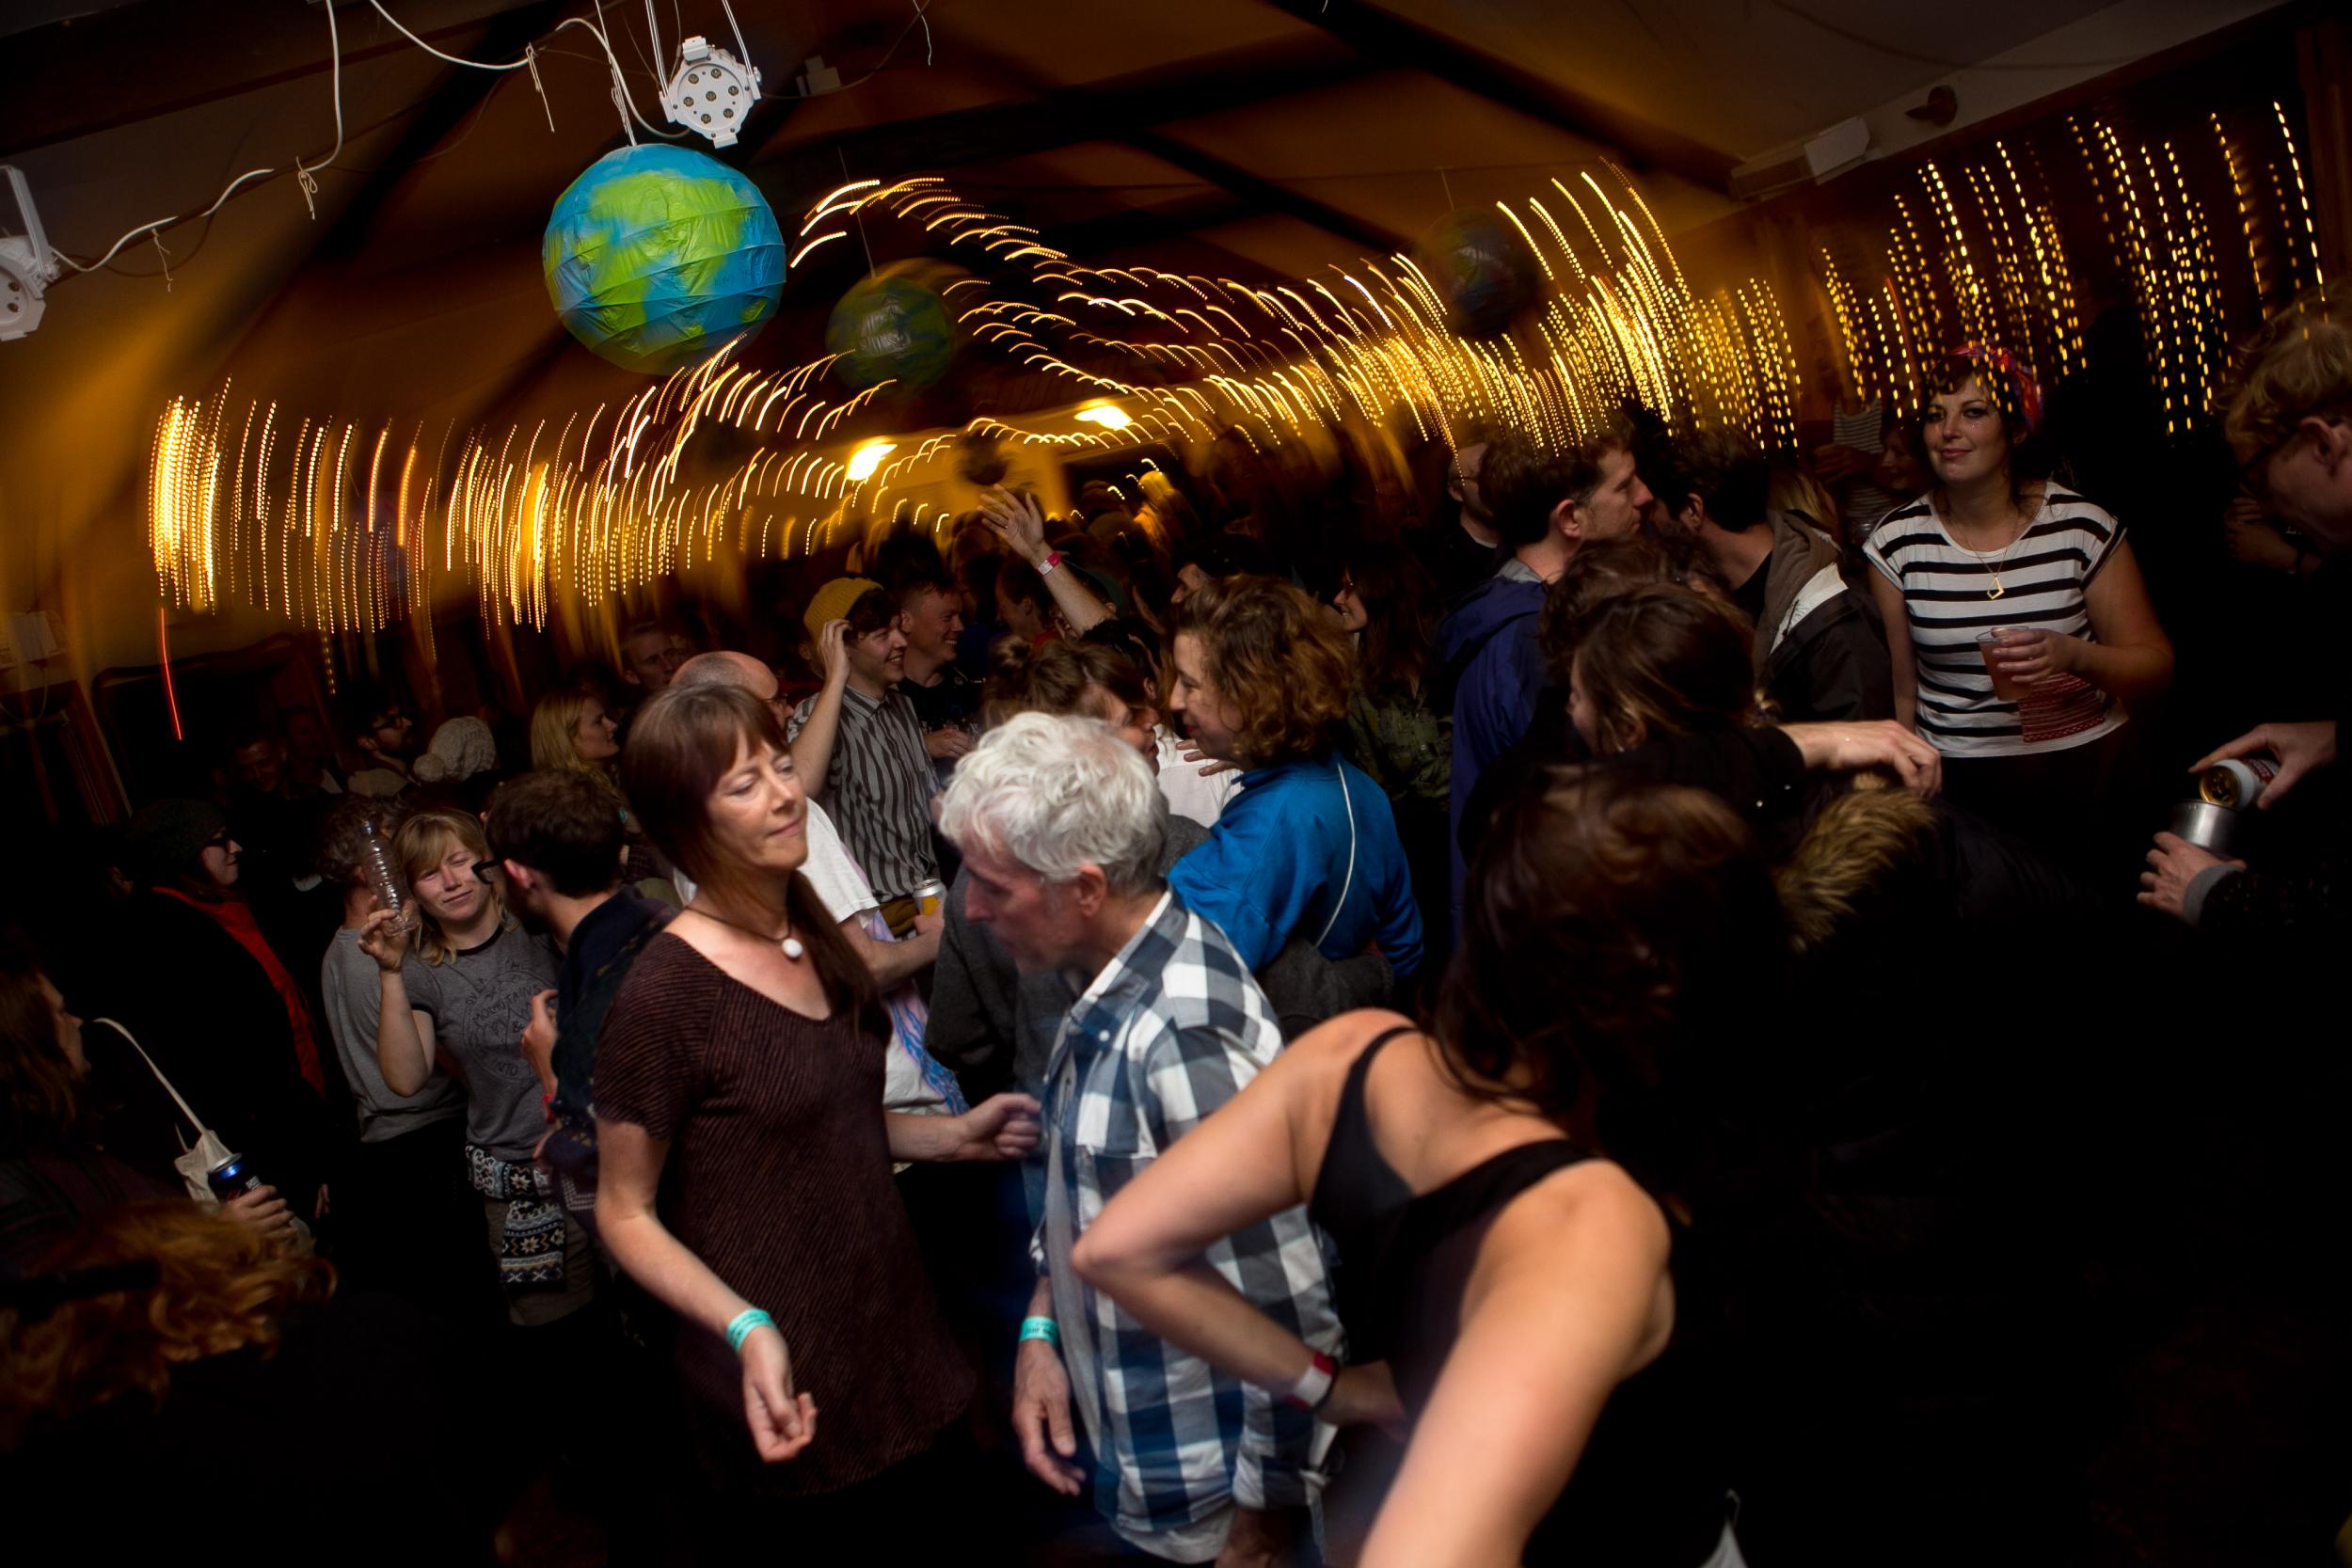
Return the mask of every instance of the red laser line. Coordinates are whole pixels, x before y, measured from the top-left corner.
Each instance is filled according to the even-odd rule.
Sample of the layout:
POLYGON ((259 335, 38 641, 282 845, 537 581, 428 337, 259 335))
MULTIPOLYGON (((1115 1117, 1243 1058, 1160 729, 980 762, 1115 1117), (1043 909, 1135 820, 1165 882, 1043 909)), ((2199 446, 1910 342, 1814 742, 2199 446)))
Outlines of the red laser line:
POLYGON ((184 741, 184 734, 176 697, 176 690, 168 657, 167 638, 166 627, 166 608, 159 605, 157 610, 159 655, 164 685, 170 715, 175 741, 184 741))

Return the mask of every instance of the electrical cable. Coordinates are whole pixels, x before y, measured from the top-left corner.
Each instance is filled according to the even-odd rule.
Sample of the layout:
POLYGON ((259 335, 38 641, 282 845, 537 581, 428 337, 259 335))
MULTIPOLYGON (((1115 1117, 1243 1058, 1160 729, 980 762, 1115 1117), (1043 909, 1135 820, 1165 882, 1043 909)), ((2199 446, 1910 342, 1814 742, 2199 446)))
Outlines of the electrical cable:
MULTIPOLYGON (((342 152, 344 142, 344 122, 342 94, 342 69, 339 27, 333 0, 327 0, 324 7, 330 34, 330 91, 336 132, 335 146, 316 166, 327 166, 342 152)), ((296 180, 310 215, 315 222, 317 183, 310 168, 298 155, 294 162, 296 180)), ((167 260, 166 274, 168 282, 167 260)), ((159 235, 156 243, 161 249, 159 235)))
POLYGON ((914 15, 900 30, 875 66, 860 76, 819 93, 803 93, 803 98, 832 96, 863 85, 880 73, 888 64, 918 22, 924 26, 927 40, 927 65, 931 64, 930 33, 926 10, 937 0, 913 0, 914 15))
POLYGON ((737 41, 739 58, 743 60, 748 70, 750 59, 750 53, 741 33, 739 24, 733 11, 730 0, 721 0, 722 6, 737 41))
MULTIPOLYGON (((554 25, 545 37, 551 38, 568 27, 578 27, 595 37, 603 50, 613 82, 613 95, 616 107, 648 134, 672 140, 686 135, 683 131, 664 131, 653 125, 640 113, 627 87, 623 70, 604 30, 584 17, 569 17, 554 25)), ((452 64, 490 71, 509 71, 533 66, 536 45, 527 47, 523 55, 511 62, 483 62, 453 55, 433 47, 396 20, 380 0, 368 0, 372 8, 397 31, 434 56, 452 64)), ((625 132, 634 143, 634 133, 625 125, 625 132)))
POLYGON ((2090 60, 2035 60, 1994 63, 1954 59, 1912 50, 1870 37, 1811 11, 1788 0, 1769 0, 1776 8, 1848 42, 1891 57, 1941 68, 1948 71, 2102 71, 2117 69, 2133 63, 2139 55, 2090 60))
MULTIPOLYGON (((82 275, 104 269, 128 245, 187 222, 211 218, 246 184, 289 171, 276 165, 247 170, 228 182, 210 205, 197 211, 168 215, 128 230, 93 261, 84 261, 52 245, 51 254, 61 266, 82 275)), ((332 3, 326 5, 330 34, 330 88, 337 135, 333 148, 314 164, 297 155, 291 166, 315 219, 316 171, 331 166, 345 143, 339 26, 332 3)), ((600 43, 613 84, 612 100, 624 115, 624 130, 633 144, 635 135, 627 123, 630 119, 653 135, 675 140, 688 133, 658 129, 644 119, 628 94, 621 68, 604 30, 583 18, 572 16, 556 24, 548 37, 575 25, 591 34, 600 43)), ((496 72, 530 69, 545 103, 545 87, 537 82, 535 43, 514 62, 483 62, 446 54, 409 30, 377 0, 368 0, 373 8, 404 38, 436 58, 456 66, 496 72)))

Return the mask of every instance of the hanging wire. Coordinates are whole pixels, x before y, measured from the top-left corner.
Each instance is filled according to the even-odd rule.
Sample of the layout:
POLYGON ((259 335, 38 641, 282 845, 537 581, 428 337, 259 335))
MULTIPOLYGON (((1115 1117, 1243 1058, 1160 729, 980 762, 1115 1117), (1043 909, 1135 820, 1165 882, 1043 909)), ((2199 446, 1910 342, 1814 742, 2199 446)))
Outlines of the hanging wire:
MULTIPOLYGON (((82 275, 105 268, 125 247, 141 239, 182 223, 212 217, 246 184, 288 171, 276 165, 247 170, 228 182, 211 204, 197 212, 172 214, 130 229, 93 261, 84 261, 53 247, 52 254, 59 264, 82 275)), ((330 166, 342 150, 345 140, 339 24, 331 3, 325 6, 330 33, 330 90, 336 128, 335 146, 315 163, 296 156, 292 166, 313 219, 316 215, 317 170, 330 166)), ((552 110, 537 68, 538 47, 534 41, 519 58, 506 62, 485 62, 454 55, 437 48, 404 25, 379 0, 369 0, 370 7, 402 37, 435 57, 453 65, 498 73, 528 69, 553 127, 552 110)), ((589 33, 601 46, 612 81, 612 98, 623 117, 623 129, 633 146, 637 140, 629 121, 657 136, 673 140, 687 135, 682 131, 663 131, 644 119, 628 92, 620 65, 604 30, 582 17, 572 17, 557 24, 548 37, 574 26, 589 33)))
POLYGON ((316 166, 306 166, 298 155, 294 162, 295 176, 310 216, 315 222, 317 183, 312 172, 312 166, 325 167, 342 152, 344 141, 344 124, 342 93, 342 71, 339 26, 333 0, 327 0, 324 7, 330 35, 330 96, 332 101, 336 135, 334 147, 316 166))

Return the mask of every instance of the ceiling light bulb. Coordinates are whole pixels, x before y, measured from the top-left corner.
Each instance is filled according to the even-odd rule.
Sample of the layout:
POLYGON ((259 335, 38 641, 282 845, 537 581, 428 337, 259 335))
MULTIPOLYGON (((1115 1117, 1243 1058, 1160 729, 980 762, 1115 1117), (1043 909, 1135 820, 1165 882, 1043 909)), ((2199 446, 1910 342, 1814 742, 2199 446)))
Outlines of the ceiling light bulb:
POLYGON ((879 440, 870 442, 857 449, 849 459, 846 466, 847 476, 850 482, 861 483, 871 478, 883 459, 896 449, 896 443, 879 440))
POLYGON ((1098 425, 1107 430, 1122 430, 1133 423, 1132 418, 1122 407, 1107 403, 1101 403, 1080 409, 1075 416, 1078 420, 1098 425))

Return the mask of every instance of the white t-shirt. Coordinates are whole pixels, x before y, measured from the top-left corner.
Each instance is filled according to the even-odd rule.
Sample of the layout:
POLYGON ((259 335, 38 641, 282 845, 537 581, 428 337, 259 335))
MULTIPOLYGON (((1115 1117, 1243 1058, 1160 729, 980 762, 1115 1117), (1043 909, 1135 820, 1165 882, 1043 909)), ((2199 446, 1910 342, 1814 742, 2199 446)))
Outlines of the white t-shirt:
POLYGON ((1207 762, 1185 761, 1183 755, 1186 746, 1163 727, 1154 729, 1157 774, 1160 789, 1171 813, 1193 820, 1206 828, 1214 828, 1221 815, 1222 807, 1240 787, 1240 770, 1232 770, 1202 776, 1200 770, 1207 762))
POLYGON ((827 813, 812 800, 805 802, 807 856, 801 871, 837 925, 879 907, 879 900, 866 879, 850 856, 827 813))
MULTIPOLYGON (((837 925, 856 918, 869 938, 883 942, 896 942, 880 912, 878 895, 844 844, 826 812, 812 800, 806 802, 808 856, 801 871, 837 925)), ((928 1015, 919 991, 911 982, 903 982, 882 998, 894 1026, 894 1037, 885 1060, 884 1111, 926 1115, 948 1114, 951 1109, 941 1091, 927 1078, 918 1053, 928 1015)))

